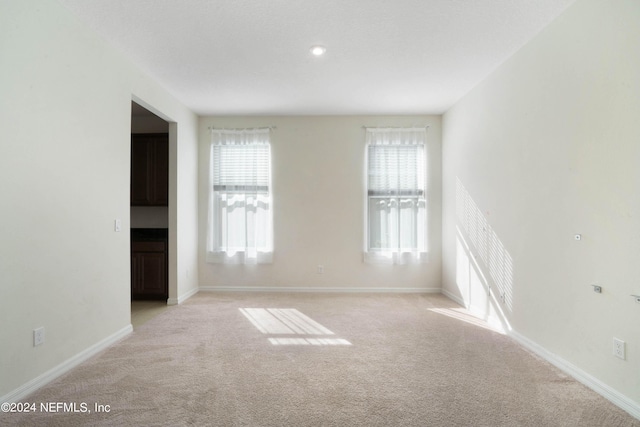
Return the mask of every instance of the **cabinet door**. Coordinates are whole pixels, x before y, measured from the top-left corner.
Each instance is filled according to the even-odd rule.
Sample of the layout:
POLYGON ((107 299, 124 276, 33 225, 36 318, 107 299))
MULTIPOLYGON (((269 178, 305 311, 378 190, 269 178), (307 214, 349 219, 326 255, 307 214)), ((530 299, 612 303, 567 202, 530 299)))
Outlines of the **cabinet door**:
POLYGON ((131 295, 132 299, 163 299, 168 297, 167 255, 166 250, 166 242, 158 241, 132 241, 131 246, 131 295))
POLYGON ((131 206, 168 206, 168 163, 169 158, 168 149, 168 134, 132 134, 131 139, 131 206))
POLYGON ((140 259, 140 266, 142 286, 142 294, 146 297, 166 297, 166 286, 167 284, 165 254, 163 253, 142 253, 140 259))
POLYGON ((168 206, 168 181, 169 161, 168 138, 167 134, 157 138, 153 145, 154 154, 153 169, 153 187, 152 204, 157 205, 168 206))
POLYGON ((151 202, 150 182, 149 177, 152 170, 152 153, 149 149, 149 144, 147 140, 136 135, 132 135, 131 146, 131 183, 130 187, 131 205, 137 206, 142 205, 149 205, 151 202))
POLYGON ((141 294, 142 290, 142 286, 140 275, 140 263, 139 261, 140 257, 140 253, 131 253, 131 296, 132 298, 141 294))

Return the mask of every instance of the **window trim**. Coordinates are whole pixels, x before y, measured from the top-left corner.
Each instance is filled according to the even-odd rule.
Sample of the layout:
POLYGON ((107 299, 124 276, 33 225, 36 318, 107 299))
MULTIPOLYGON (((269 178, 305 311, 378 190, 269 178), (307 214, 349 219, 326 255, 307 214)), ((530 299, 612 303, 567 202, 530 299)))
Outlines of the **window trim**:
MULTIPOLYGON (((403 264, 426 263, 428 258, 427 243, 428 236, 427 229, 427 185, 428 181, 427 174, 427 164, 428 158, 427 153, 426 128, 366 128, 366 133, 364 179, 365 190, 364 195, 364 251, 363 262, 371 264, 403 264), (418 204, 423 203, 423 212, 416 214, 424 220, 422 227, 416 227, 416 233, 423 233, 422 237, 416 235, 417 248, 408 250, 398 247, 390 250, 383 248, 374 248, 371 243, 370 202, 372 198, 395 199, 397 203, 410 198, 415 200, 418 204), (422 147, 420 154, 422 157, 421 184, 417 190, 387 190, 373 190, 369 189, 370 163, 370 153, 369 146, 374 145, 418 145, 422 147), (369 132, 376 133, 400 133, 413 131, 424 132, 421 141, 409 143, 392 139, 381 143, 373 141, 369 132)), ((398 227, 402 226, 398 221, 398 227)), ((398 240, 400 235, 398 231, 398 240)))
POLYGON ((229 130, 211 129, 212 136, 210 145, 209 160, 209 173, 207 226, 206 261, 210 263, 241 264, 262 264, 271 263, 273 258, 273 192, 271 176, 272 163, 271 148, 270 127, 260 129, 233 129, 229 130), (223 195, 239 195, 259 197, 266 196, 268 206, 266 222, 266 243, 261 246, 247 247, 229 246, 223 247, 220 235, 217 235, 215 229, 220 226, 221 218, 215 215, 221 215, 221 211, 216 206, 216 200, 223 195), (263 145, 268 146, 267 157, 267 185, 251 185, 215 184, 214 174, 219 171, 215 169, 214 154, 216 147, 222 145, 254 146, 263 145), (244 137, 250 138, 251 134, 259 135, 264 139, 257 141, 246 141, 244 137), (223 134, 232 140, 223 142, 223 134), (240 135, 237 139, 233 139, 230 135, 240 135), (218 142, 214 134, 220 134, 218 142))

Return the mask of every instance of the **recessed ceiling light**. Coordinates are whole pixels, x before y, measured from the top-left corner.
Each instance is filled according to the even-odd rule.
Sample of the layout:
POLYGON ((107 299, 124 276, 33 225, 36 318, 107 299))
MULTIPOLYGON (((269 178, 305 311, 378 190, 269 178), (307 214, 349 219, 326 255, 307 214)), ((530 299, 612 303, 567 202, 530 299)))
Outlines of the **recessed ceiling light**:
POLYGON ((310 52, 315 56, 321 56, 326 52, 326 48, 324 46, 318 45, 316 45, 311 47, 310 52))

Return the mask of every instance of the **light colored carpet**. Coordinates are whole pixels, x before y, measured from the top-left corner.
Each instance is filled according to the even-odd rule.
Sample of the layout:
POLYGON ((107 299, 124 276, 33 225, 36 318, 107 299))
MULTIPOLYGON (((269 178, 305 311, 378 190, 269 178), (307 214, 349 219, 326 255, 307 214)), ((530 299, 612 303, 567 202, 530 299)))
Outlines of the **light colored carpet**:
POLYGON ((134 331, 131 335, 24 400, 31 402, 86 402, 91 410, 95 403, 110 405, 110 413, 0 414, 0 424, 63 426, 83 425, 180 426, 544 426, 640 426, 640 422, 504 336, 487 328, 441 295, 391 295, 199 293, 182 305, 171 307, 134 331), (287 311, 245 310, 241 308, 292 309, 287 311))

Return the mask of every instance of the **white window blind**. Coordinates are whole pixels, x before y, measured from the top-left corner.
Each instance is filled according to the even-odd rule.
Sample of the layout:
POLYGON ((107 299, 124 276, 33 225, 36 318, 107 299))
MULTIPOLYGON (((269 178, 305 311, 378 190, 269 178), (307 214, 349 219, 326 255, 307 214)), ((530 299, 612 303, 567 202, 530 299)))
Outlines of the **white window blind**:
POLYGON ((214 172, 213 177, 214 191, 237 192, 268 192, 269 188, 269 144, 258 142, 254 144, 214 144, 212 156, 214 163, 214 172))
POLYGON ((210 156, 210 187, 207 253, 207 261, 229 263, 269 263, 272 258, 272 223, 270 169, 270 129, 248 129, 246 130, 212 130, 212 138, 210 156))
POLYGON ((426 128, 401 128, 379 129, 367 129, 367 242, 365 256, 366 262, 379 262, 400 263, 422 261, 426 258, 426 233, 425 190, 426 186, 425 167, 426 128))
POLYGON ((422 196, 424 192, 423 172, 424 166, 422 151, 424 146, 418 145, 372 145, 368 146, 369 164, 368 194, 372 196, 422 196))

